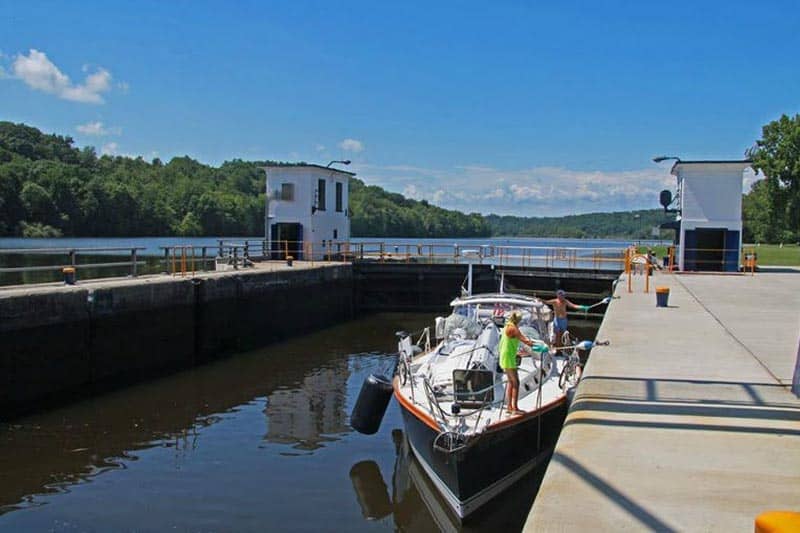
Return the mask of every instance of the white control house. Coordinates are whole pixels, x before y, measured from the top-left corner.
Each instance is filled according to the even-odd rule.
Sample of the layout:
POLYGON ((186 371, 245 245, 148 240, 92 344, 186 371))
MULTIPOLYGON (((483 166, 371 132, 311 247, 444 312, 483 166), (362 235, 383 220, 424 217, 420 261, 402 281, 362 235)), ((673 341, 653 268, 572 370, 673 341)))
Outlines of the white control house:
POLYGON ((742 198, 743 172, 752 163, 748 160, 710 161, 685 161, 677 160, 670 171, 677 179, 678 218, 670 226, 676 230, 676 258, 679 269, 683 271, 721 271, 734 272, 739 270, 742 241, 742 198))
POLYGON ((297 259, 309 258, 312 253, 319 257, 331 241, 346 241, 350 239, 349 180, 354 173, 314 164, 297 164, 265 165, 267 202, 265 209, 265 224, 266 236, 272 250, 278 255, 287 248, 290 255, 297 259))

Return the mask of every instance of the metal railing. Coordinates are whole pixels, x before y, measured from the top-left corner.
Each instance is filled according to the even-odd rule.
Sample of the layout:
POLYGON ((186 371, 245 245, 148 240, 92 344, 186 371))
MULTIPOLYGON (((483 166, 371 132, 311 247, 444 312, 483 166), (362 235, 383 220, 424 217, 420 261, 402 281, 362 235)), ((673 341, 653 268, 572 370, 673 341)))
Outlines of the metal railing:
POLYGON ((202 246, 192 245, 172 245, 159 247, 162 251, 162 272, 174 275, 179 274, 183 276, 189 274, 193 275, 198 271, 239 269, 252 266, 254 259, 263 259, 267 257, 266 250, 266 241, 260 240, 248 240, 233 242, 219 240, 217 245, 206 245, 202 246), (213 268, 208 268, 209 264, 213 265, 213 268))
MULTIPOLYGON (((682 248, 684 271, 726 271, 731 272, 743 270, 754 273, 757 261, 757 256, 754 247, 735 248, 682 248)), ((675 258, 672 259, 673 269, 677 267, 675 258)))
POLYGON ((146 248, 142 247, 95 247, 75 248, 34 248, 0 249, 0 255, 53 256, 64 256, 65 262, 59 262, 48 265, 39 265, 0 267, 0 274, 57 271, 61 271, 65 268, 74 268, 76 272, 86 269, 97 269, 117 267, 130 267, 130 277, 136 277, 138 273, 138 267, 147 263, 138 257, 140 252, 146 248), (85 263, 80 263, 78 259, 80 255, 88 256, 117 255, 128 255, 129 259, 125 261, 108 261, 85 263))
MULTIPOLYGON (((719 255, 715 259, 703 260, 693 259, 690 266, 694 268, 689 271, 719 271, 740 272, 754 274, 757 267, 757 255, 754 247, 747 246, 742 248, 726 249, 697 248, 684 250, 694 252, 708 252, 719 255), (725 255, 730 252, 736 252, 742 254, 737 256, 735 270, 725 268, 731 263, 731 259, 725 255), (697 268, 699 262, 704 264, 706 268, 697 268), (739 266, 738 258, 743 260, 739 266)), ((654 256, 638 253, 635 246, 631 246, 625 252, 625 273, 627 277, 628 293, 632 292, 632 276, 639 273, 643 275, 645 280, 644 293, 649 292, 650 278, 654 271, 663 269, 670 273, 677 270, 675 247, 670 245, 667 250, 667 263, 662 267, 654 256)))
MULTIPOLYGON (((325 241, 318 243, 306 241, 272 240, 218 240, 216 245, 179 244, 159 247, 159 253, 148 256, 142 253, 145 247, 29 248, 0 250, 0 255, 30 255, 65 256, 63 261, 25 266, 0 266, 0 274, 23 274, 31 272, 60 271, 66 267, 73 267, 83 274, 80 279, 106 277, 90 270, 114 267, 129 268, 128 276, 159 273, 184 276, 215 270, 236 270, 250 266, 259 261, 306 261, 312 264, 316 262, 357 262, 445 264, 489 264, 500 267, 550 268, 605 270, 623 270, 625 266, 625 249, 605 247, 586 248, 580 247, 552 247, 488 244, 398 241, 325 241), (78 256, 103 255, 128 255, 125 261, 104 260, 81 263, 78 256)), ((48 278, 32 282, 54 281, 58 278, 42 274, 48 278)))
MULTIPOLYGON (((328 241, 315 248, 308 243, 303 244, 303 258, 307 260, 331 260, 353 262, 363 262, 370 261, 384 263, 388 262, 421 263, 471 263, 510 267, 586 269, 599 270, 623 270, 625 265, 625 247, 548 247, 513 245, 446 243, 366 241, 359 242, 347 241, 328 241)), ((301 244, 282 240, 287 243, 287 249, 298 249, 301 244)), ((282 252, 282 257, 292 252, 282 252)))

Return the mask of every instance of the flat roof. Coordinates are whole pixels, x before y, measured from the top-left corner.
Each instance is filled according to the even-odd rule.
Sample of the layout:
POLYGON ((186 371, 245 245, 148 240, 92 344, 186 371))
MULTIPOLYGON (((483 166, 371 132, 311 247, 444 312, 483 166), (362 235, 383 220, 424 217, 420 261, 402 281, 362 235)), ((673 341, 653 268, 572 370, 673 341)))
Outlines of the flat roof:
POLYGON ((260 167, 264 169, 277 168, 313 168, 320 169, 328 171, 336 172, 347 175, 351 176, 355 176, 357 174, 350 172, 331 167, 328 167, 316 164, 308 163, 278 163, 274 164, 270 164, 260 167))
POLYGON ((680 165, 696 165, 719 164, 740 164, 746 166, 752 165, 752 160, 748 159, 744 159, 742 160, 677 160, 673 165, 670 172, 671 174, 675 174, 676 168, 680 165))

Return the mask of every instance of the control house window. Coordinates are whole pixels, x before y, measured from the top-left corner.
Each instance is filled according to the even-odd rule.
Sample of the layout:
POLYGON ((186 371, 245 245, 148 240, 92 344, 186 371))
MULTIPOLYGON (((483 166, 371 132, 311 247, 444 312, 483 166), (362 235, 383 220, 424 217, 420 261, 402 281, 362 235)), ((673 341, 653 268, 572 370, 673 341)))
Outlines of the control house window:
POLYGON ((280 200, 285 201, 294 201, 294 183, 282 183, 280 191, 280 200))
POLYGON ((318 179, 317 196, 317 209, 322 211, 326 210, 326 183, 325 179, 318 179))
POLYGON ((336 212, 343 212, 343 184, 340 182, 336 182, 335 195, 335 208, 336 212))

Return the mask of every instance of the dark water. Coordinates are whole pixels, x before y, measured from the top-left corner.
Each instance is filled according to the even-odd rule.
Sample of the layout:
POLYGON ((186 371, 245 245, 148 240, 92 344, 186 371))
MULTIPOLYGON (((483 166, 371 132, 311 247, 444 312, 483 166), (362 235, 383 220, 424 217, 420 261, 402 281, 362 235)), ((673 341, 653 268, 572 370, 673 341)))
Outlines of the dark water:
MULTIPOLYGON (((112 531, 119 530, 239 531, 247 530, 358 531, 388 530, 435 531, 459 527, 406 451, 399 410, 393 401, 378 434, 369 437, 350 431, 347 420, 362 382, 369 373, 388 371, 392 364, 393 332, 400 329, 415 330, 430 324, 433 316, 416 314, 384 314, 354 321, 289 341, 9 423, 0 423, 0 530, 112 531)), ((534 472, 474 517, 467 530, 519 531, 524 523, 543 472, 534 472)))

